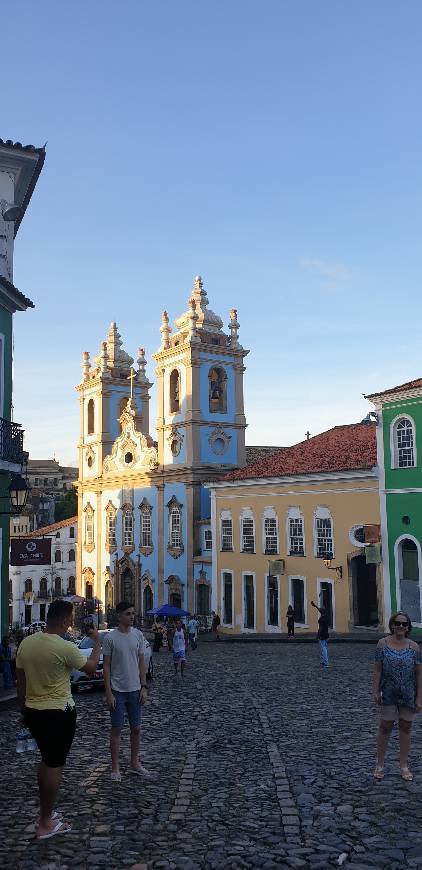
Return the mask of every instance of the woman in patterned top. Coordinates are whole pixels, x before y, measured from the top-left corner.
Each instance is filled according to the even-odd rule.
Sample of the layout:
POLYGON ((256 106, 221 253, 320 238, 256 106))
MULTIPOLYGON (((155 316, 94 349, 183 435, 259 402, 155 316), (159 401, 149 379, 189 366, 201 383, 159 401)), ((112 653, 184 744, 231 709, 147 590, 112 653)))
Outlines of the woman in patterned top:
POLYGON ((400 611, 392 615, 389 621, 390 635, 378 642, 376 650, 373 677, 373 694, 375 703, 380 706, 380 719, 377 744, 377 761, 373 776, 378 780, 384 778, 384 758, 391 732, 397 717, 399 725, 400 769, 402 778, 407 781, 412 781, 413 775, 408 768, 408 760, 412 722, 416 714, 422 707, 422 660, 419 645, 408 638, 412 628, 409 615, 400 611))

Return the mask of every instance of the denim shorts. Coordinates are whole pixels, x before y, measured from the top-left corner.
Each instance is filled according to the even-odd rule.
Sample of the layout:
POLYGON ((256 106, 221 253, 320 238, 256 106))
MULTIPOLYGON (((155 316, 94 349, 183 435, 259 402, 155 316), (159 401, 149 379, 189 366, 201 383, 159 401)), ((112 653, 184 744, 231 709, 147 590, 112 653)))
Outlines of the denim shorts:
POLYGON ((130 726, 137 727, 141 724, 142 711, 142 707, 140 703, 140 690, 129 692, 122 692, 111 690, 116 700, 116 704, 115 709, 110 711, 111 721, 112 726, 119 727, 123 727, 126 711, 130 726))

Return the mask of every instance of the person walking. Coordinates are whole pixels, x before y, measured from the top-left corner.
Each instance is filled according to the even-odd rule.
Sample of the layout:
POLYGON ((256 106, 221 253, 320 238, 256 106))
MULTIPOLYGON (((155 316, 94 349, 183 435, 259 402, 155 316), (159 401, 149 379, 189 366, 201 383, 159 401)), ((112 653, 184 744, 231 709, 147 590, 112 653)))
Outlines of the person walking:
POLYGON ((186 632, 184 627, 180 618, 176 618, 175 630, 173 638, 173 659, 176 676, 179 674, 179 664, 180 668, 181 677, 184 678, 184 673, 186 661, 186 649, 187 645, 186 640, 186 632))
POLYGON ((37 632, 22 641, 18 649, 16 665, 18 703, 26 726, 37 743, 42 759, 37 771, 40 803, 40 813, 36 833, 37 839, 42 840, 70 831, 71 827, 54 810, 62 778, 64 766, 74 738, 76 726, 76 711, 70 688, 70 674, 73 669, 83 670, 88 675, 97 670, 101 649, 98 631, 91 629, 93 648, 89 657, 74 644, 63 640, 61 636, 72 625, 73 607, 71 602, 58 599, 50 604, 45 632, 37 632))
POLYGON ((199 626, 199 622, 194 614, 188 621, 187 628, 188 628, 189 646, 191 648, 196 651, 197 645, 197 638, 199 626))
POLYGON ((324 607, 320 608, 311 600, 311 604, 320 614, 318 621, 318 631, 317 636, 319 643, 321 666, 325 668, 329 667, 328 641, 329 637, 329 621, 327 612, 324 607))
POLYGON ((3 637, 0 646, 0 667, 3 677, 3 688, 6 690, 14 687, 15 682, 12 670, 12 650, 10 642, 10 638, 8 635, 3 637))
POLYGON ((174 621, 173 617, 170 617, 167 624, 167 644, 168 650, 172 652, 173 650, 173 640, 175 628, 174 621))
POLYGON ((400 773, 403 780, 410 781, 414 778, 408 766, 412 724, 417 712, 422 709, 422 662, 420 646, 409 638, 412 628, 411 620, 407 613, 400 611, 392 615, 389 621, 390 635, 380 640, 376 646, 372 686, 374 702, 380 707, 380 719, 377 740, 377 756, 374 777, 379 780, 384 777, 384 758, 394 723, 398 718, 399 742, 399 755, 400 773))
POLYGON ((218 641, 219 639, 219 633, 220 619, 219 615, 212 611, 212 625, 211 630, 212 632, 215 636, 215 640, 218 641))
POLYGON ((153 648, 153 652, 159 653, 161 647, 163 643, 163 631, 161 625, 155 617, 155 619, 151 629, 154 635, 153 648))
POLYGON ((294 635, 295 623, 293 606, 289 605, 286 613, 287 623, 287 633, 288 637, 293 637, 294 635))
POLYGON ((118 626, 103 637, 103 670, 107 704, 110 710, 111 726, 110 743, 112 770, 111 779, 116 782, 122 781, 119 763, 120 737, 126 712, 130 725, 131 773, 150 777, 150 773, 142 764, 139 757, 140 733, 142 707, 147 699, 147 689, 144 650, 145 639, 141 631, 133 627, 135 616, 134 606, 129 601, 121 601, 116 608, 118 626))

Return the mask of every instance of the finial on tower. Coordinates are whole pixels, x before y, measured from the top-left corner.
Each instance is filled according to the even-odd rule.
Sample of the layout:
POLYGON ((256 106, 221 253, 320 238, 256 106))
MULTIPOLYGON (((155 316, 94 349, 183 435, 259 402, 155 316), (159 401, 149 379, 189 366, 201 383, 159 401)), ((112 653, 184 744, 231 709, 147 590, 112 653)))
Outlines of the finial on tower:
MULTIPOLYGON (((191 296, 188 301, 189 310, 188 315, 188 341, 191 343, 196 343, 200 342, 200 338, 197 333, 196 325, 198 318, 196 311, 195 299, 191 296)), ((202 280, 199 278, 197 279, 200 281, 202 280)))
POLYGON ((147 381, 146 374, 146 364, 145 349, 141 347, 138 350, 138 356, 137 360, 138 368, 137 378, 138 382, 143 382, 147 381))
POLYGON ((101 376, 105 377, 110 376, 110 372, 108 366, 109 359, 108 354, 107 341, 101 341, 101 349, 99 357, 99 362, 100 372, 101 376))
POLYGON ((169 337, 172 330, 169 324, 169 319, 167 311, 164 310, 162 314, 162 325, 160 329, 162 336, 162 341, 161 350, 167 349, 170 345, 170 341, 169 337))
POLYGON ((205 290, 204 289, 203 282, 201 276, 197 275, 194 279, 194 285, 191 296, 195 302, 196 308, 205 311, 208 305, 209 301, 205 290))
POLYGON ((89 379, 90 370, 91 366, 90 359, 90 353, 86 350, 84 353, 83 351, 82 366, 83 380, 86 381, 89 379))
POLYGON ((230 321, 228 325, 230 330, 231 336, 231 346, 235 347, 239 345, 238 338, 238 332, 240 325, 237 319, 237 309, 232 308, 229 313, 230 321))

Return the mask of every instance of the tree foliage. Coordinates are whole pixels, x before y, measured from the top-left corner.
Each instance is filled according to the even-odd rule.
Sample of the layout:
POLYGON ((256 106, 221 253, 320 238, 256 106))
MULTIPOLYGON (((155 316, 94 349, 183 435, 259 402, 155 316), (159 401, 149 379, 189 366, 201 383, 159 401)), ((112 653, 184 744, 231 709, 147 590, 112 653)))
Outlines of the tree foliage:
POLYGON ((60 500, 56 502, 55 509, 55 521, 58 522, 62 520, 69 519, 77 514, 77 495, 76 491, 72 486, 60 500))

